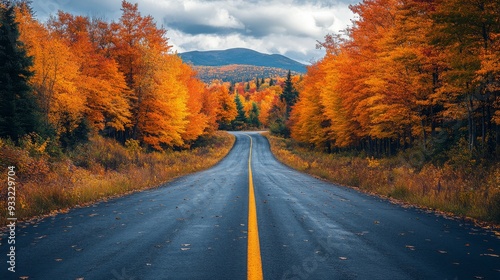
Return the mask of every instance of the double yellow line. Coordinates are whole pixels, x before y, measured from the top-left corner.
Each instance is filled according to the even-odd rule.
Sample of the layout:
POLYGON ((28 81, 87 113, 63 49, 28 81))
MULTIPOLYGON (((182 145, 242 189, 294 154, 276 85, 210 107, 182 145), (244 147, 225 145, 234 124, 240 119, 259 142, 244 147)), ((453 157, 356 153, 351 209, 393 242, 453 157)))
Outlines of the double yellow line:
POLYGON ((263 279, 262 263, 261 258, 259 238, 256 207, 252 171, 251 165, 253 141, 251 136, 247 135, 250 139, 250 149, 248 162, 249 184, 248 217, 248 233, 247 256, 247 279, 252 280, 263 279))

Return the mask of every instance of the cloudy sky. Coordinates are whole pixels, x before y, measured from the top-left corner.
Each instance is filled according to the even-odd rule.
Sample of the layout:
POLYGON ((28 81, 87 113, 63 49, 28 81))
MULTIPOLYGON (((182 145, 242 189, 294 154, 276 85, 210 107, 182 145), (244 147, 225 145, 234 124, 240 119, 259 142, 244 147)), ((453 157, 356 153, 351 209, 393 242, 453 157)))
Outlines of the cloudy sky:
MULTIPOLYGON (((348 26, 353 15, 349 9, 349 4, 355 4, 361 0, 231 0, 227 1, 219 0, 129 0, 129 2, 138 3, 141 14, 153 16, 158 24, 168 30, 169 41, 176 51, 181 52, 196 50, 219 50, 238 47, 250 48, 265 53, 278 53, 305 63, 318 60, 323 57, 325 51, 315 50, 316 40, 322 40, 326 34, 336 32, 348 26)), ((59 10, 89 16, 94 16, 110 20, 117 20, 120 16, 121 0, 33 0, 33 8, 38 18, 43 21, 59 10)))

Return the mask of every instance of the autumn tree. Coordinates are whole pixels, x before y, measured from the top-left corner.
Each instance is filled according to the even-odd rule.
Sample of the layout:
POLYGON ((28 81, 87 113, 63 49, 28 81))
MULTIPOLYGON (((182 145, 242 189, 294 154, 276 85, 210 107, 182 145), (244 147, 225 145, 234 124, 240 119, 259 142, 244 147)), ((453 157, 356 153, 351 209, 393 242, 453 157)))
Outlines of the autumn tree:
POLYGON ((234 97, 230 94, 228 90, 228 86, 224 85, 219 81, 215 81, 210 85, 209 85, 205 94, 204 95, 204 100, 203 105, 202 112, 208 116, 211 124, 212 129, 232 129, 231 123, 236 117, 238 114, 234 100, 234 97))
POLYGON ((187 106, 188 112, 186 129, 182 136, 185 142, 189 143, 195 141, 200 136, 211 131, 210 124, 210 119, 212 114, 203 112, 204 95, 206 94, 205 84, 196 78, 196 72, 189 66, 185 64, 181 64, 179 67, 181 68, 181 72, 179 78, 188 91, 188 98, 186 106, 187 106))
POLYGON ((166 55, 170 47, 165 36, 166 32, 163 28, 157 28, 156 24, 151 16, 142 16, 138 9, 138 5, 126 1, 122 1, 122 15, 119 21, 112 23, 110 27, 113 35, 111 37, 113 47, 109 51, 111 55, 118 63, 119 70, 125 75, 126 84, 132 91, 130 98, 132 117, 132 123, 128 133, 134 138, 138 138, 141 133, 139 120, 145 120, 145 117, 139 115, 142 110, 144 100, 149 100, 151 92, 148 92, 153 72, 159 68, 153 63, 161 63, 161 59, 157 60, 163 55, 166 55))
POLYGON ((298 141, 312 144, 318 147, 325 146, 328 141, 328 137, 330 126, 330 122, 325 115, 325 108, 322 103, 320 94, 324 86, 325 72, 322 68, 324 63, 319 62, 309 67, 308 74, 305 79, 303 88, 300 96, 291 113, 291 136, 298 141))
POLYGON ((118 132, 123 132, 127 126, 131 123, 131 115, 129 103, 129 97, 130 93, 125 82, 123 74, 119 71, 117 63, 112 59, 106 56, 92 42, 90 33, 91 27, 91 22, 88 18, 80 16, 75 16, 60 11, 57 18, 52 18, 49 23, 49 27, 53 33, 63 40, 69 45, 76 57, 80 74, 78 86, 78 91, 82 93, 86 96, 86 108, 84 115, 93 129, 97 131, 103 131, 105 134, 112 135, 118 132))
POLYGON ((498 12, 500 5, 498 1, 494 0, 460 1, 456 0, 442 0, 434 7, 435 11, 432 15, 435 23, 434 28, 433 40, 436 46, 445 54, 445 58, 448 68, 442 75, 443 85, 439 90, 449 96, 445 104, 445 115, 459 121, 464 120, 467 124, 467 138, 470 152, 477 147, 477 139, 479 135, 481 147, 490 154, 499 145, 498 122, 496 116, 498 112, 499 96, 498 83, 500 58, 499 53, 500 16, 498 12))
POLYGON ((86 99, 85 95, 78 91, 78 86, 80 73, 77 62, 77 58, 66 43, 33 18, 30 9, 26 3, 22 3, 16 11, 20 32, 20 37, 26 46, 29 55, 35 57, 31 69, 35 74, 30 81, 42 113, 44 123, 55 128, 57 135, 64 133, 68 136, 75 129, 81 125, 85 125, 84 116, 86 99))

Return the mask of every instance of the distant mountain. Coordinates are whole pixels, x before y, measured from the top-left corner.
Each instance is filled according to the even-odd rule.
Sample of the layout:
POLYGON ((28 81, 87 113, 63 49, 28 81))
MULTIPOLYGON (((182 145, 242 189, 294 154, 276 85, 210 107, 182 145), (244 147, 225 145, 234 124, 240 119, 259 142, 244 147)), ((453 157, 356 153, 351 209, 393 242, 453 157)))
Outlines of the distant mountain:
POLYGON ((284 56, 275 54, 271 55, 260 53, 249 49, 241 48, 232 49, 217 51, 192 51, 179 54, 183 61, 194 66, 194 68, 198 73, 200 79, 208 83, 215 79, 232 82, 246 81, 256 78, 262 78, 280 76, 285 76, 290 69, 293 74, 302 74, 306 72, 306 67, 305 65, 284 56))
POLYGON ((270 55, 261 53, 253 50, 242 48, 232 48, 234 49, 210 51, 192 51, 179 54, 182 59, 187 63, 191 63, 195 66, 215 66, 238 65, 247 65, 267 67, 278 68, 293 71, 299 73, 306 73, 306 66, 296 61, 282 55, 274 54, 270 55))

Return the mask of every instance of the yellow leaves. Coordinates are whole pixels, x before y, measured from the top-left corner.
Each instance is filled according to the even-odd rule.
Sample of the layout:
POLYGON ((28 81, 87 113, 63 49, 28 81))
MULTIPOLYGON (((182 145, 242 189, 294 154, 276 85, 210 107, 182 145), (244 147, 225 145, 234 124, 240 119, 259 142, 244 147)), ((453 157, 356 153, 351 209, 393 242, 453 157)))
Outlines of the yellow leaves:
POLYGON ((29 55, 34 56, 34 61, 33 70, 35 74, 31 81, 46 118, 58 129, 58 124, 65 121, 63 118, 69 119, 71 123, 80 119, 85 109, 86 96, 82 95, 77 89, 77 85, 79 76, 79 71, 76 59, 67 45, 59 39, 54 37, 36 21, 32 21, 27 18, 23 22, 21 17, 20 25, 21 35, 21 39, 29 46, 28 51, 29 55))
POLYGON ((101 21, 90 21, 88 17, 76 16, 61 12, 45 26, 32 18, 28 10, 20 8, 18 15, 21 37, 34 61, 33 70, 35 74, 31 81, 47 122, 53 125, 59 133, 70 132, 86 119, 94 131, 104 131, 111 135, 115 132, 128 130, 127 134, 159 150, 166 146, 187 146, 201 135, 216 129, 217 114, 221 114, 220 118, 232 119, 235 112, 232 99, 225 104, 223 99, 230 96, 226 93, 212 100, 207 100, 207 91, 190 67, 184 64, 176 55, 168 54, 170 47, 165 36, 165 30, 156 26, 151 16, 141 16, 136 5, 123 0, 121 21, 109 24, 101 21), (215 102, 217 111, 211 110, 215 102))
POLYGON ((324 145, 327 139, 327 126, 323 125, 322 124, 325 118, 324 115, 324 108, 320 102, 321 82, 321 78, 324 77, 324 72, 321 67, 321 63, 314 65, 309 69, 309 74, 305 77, 302 90, 298 101, 293 108, 290 118, 292 123, 291 134, 293 138, 302 142, 314 144, 318 146, 324 145))
POLYGON ((225 85, 221 84, 213 84, 209 86, 206 101, 204 105, 204 112, 212 112, 210 115, 215 113, 215 121, 220 124, 227 124, 236 118, 237 112, 236 105, 234 101, 234 97, 230 95, 228 89, 225 85))

